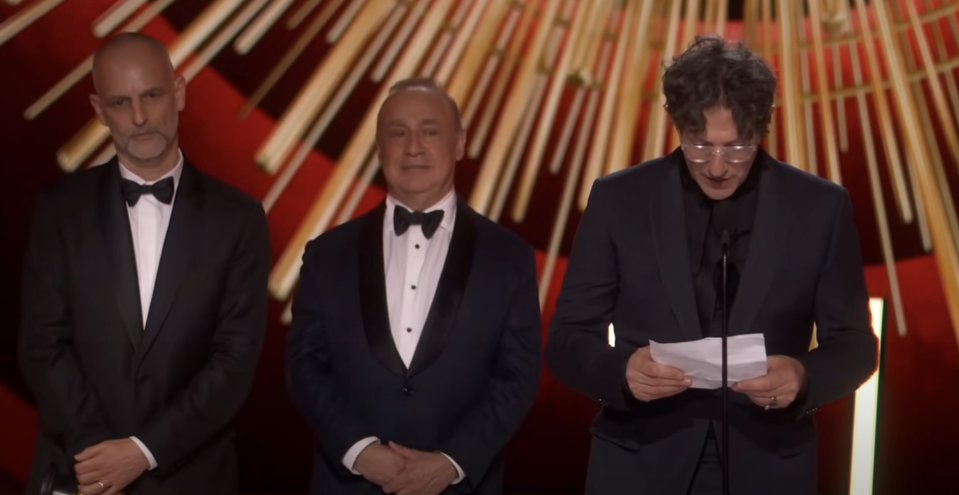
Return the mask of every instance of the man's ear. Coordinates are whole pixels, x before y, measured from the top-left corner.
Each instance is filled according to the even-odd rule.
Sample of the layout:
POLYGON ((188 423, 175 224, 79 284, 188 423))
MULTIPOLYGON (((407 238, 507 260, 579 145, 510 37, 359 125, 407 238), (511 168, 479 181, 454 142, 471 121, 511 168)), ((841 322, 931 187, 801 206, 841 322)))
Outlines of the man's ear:
POLYGON ((99 121, 102 125, 106 125, 106 123, 103 115, 103 111, 99 97, 97 94, 89 94, 89 101, 95 112, 99 121))

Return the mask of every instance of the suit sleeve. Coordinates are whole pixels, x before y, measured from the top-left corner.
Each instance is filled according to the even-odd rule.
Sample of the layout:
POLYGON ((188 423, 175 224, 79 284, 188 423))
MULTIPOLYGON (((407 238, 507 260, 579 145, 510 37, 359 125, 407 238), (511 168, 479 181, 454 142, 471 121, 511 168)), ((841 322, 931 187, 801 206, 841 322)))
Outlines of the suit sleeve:
POLYGON ((331 356, 321 310, 322 301, 317 285, 324 279, 313 259, 320 256, 319 246, 316 240, 309 242, 304 252, 299 285, 292 304, 292 325, 287 339, 286 360, 286 383, 291 399, 315 433, 318 446, 322 448, 330 463, 342 476, 353 476, 352 472, 343 464, 344 457, 353 445, 371 435, 371 430, 359 421, 336 390, 331 368, 331 356))
POLYGON ((637 401, 629 399, 626 384, 626 364, 635 347, 624 343, 612 348, 608 343, 608 327, 612 320, 619 292, 620 276, 616 250, 611 237, 611 206, 606 198, 602 180, 593 183, 586 209, 581 218, 574 240, 561 290, 552 319, 545 352, 548 366, 557 379, 579 392, 615 409, 624 410, 637 401))
POLYGON ((507 324, 501 339, 489 386, 483 403, 463 421, 455 432, 438 450, 456 462, 463 471, 466 478, 459 484, 467 491, 471 492, 480 486, 493 459, 500 455, 527 415, 535 399, 541 367, 542 332, 537 284, 535 256, 531 248, 526 247, 521 264, 518 268, 519 284, 510 309, 507 324))
POLYGON ((265 214, 259 204, 251 205, 249 215, 243 223, 244 229, 235 241, 235 250, 225 278, 209 357, 204 367, 194 376, 189 384, 167 408, 156 415, 137 436, 153 454, 157 462, 160 475, 176 470, 189 455, 220 433, 232 422, 251 390, 265 332, 267 312, 267 281, 270 265, 269 230, 265 214))
POLYGON ((74 346, 74 327, 69 299, 69 272, 64 240, 61 236, 60 226, 62 219, 58 217, 54 197, 45 193, 41 198, 34 218, 25 258, 22 291, 22 316, 19 343, 19 359, 22 372, 35 397, 44 434, 64 446, 70 459, 85 448, 115 437, 105 420, 105 415, 97 397, 86 379, 79 356, 74 346))
POLYGON ((844 192, 833 218, 830 246, 826 255, 816 290, 814 312, 817 329, 818 347, 800 359, 805 369, 805 389, 796 405, 801 414, 838 399, 856 390, 877 369, 878 341, 871 328, 868 299, 858 238, 848 195, 844 192))

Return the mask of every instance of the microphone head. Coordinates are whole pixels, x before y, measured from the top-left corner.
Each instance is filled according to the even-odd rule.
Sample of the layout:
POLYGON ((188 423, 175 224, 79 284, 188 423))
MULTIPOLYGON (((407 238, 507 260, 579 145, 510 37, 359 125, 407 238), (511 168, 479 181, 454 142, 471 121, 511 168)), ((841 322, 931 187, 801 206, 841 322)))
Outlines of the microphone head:
POLYGON ((731 239, 735 234, 733 208, 733 203, 729 200, 720 200, 713 205, 712 218, 712 225, 715 232, 720 238, 723 245, 727 246, 731 243, 731 239))

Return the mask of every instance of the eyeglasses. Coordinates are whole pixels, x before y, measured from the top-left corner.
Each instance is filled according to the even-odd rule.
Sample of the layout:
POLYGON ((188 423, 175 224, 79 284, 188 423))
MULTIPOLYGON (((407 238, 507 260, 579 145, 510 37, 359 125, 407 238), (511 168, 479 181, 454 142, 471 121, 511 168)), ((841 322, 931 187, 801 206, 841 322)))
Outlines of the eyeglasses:
POLYGON ((695 145, 682 143, 681 147, 687 160, 696 163, 707 163, 711 161, 714 154, 719 154, 724 161, 731 163, 741 163, 749 161, 753 157, 758 145, 741 145, 718 147, 710 145, 695 145))

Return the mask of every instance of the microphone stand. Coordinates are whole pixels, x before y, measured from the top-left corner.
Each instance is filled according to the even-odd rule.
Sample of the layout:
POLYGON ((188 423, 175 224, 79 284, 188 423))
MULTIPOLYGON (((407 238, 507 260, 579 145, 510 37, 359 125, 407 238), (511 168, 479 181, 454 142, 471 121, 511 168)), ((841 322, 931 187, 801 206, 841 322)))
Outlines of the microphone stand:
POLYGON ((721 261, 722 281, 721 295, 722 303, 721 324, 722 364, 722 430, 721 461, 723 484, 723 495, 729 495, 729 465, 730 461, 729 452, 729 429, 728 406, 729 399, 728 374, 728 349, 727 345, 728 331, 728 253, 731 242, 731 236, 728 229, 723 229, 721 233, 722 257, 721 261))

